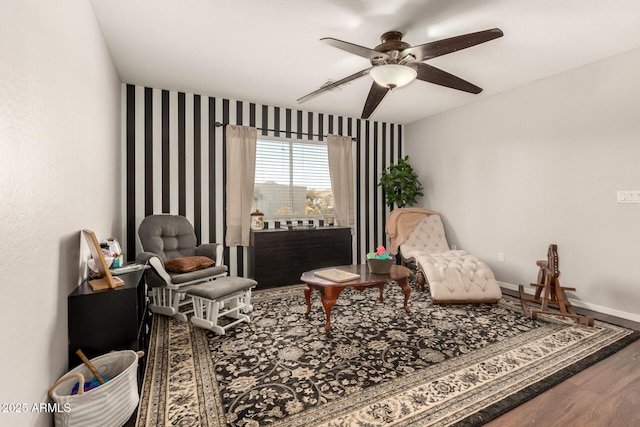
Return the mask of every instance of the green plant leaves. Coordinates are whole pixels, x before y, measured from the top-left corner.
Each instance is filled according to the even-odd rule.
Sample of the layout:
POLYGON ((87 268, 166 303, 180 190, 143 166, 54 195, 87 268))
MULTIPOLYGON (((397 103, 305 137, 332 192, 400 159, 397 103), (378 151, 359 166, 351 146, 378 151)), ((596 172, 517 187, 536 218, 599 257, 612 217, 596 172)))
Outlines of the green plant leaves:
POLYGON ((416 203, 416 197, 424 195, 422 191, 422 184, 418 181, 418 177, 408 162, 409 156, 403 158, 399 158, 397 164, 392 163, 382 171, 381 177, 377 185, 383 188, 387 205, 393 207, 394 204, 400 208, 407 206, 411 206, 416 203))

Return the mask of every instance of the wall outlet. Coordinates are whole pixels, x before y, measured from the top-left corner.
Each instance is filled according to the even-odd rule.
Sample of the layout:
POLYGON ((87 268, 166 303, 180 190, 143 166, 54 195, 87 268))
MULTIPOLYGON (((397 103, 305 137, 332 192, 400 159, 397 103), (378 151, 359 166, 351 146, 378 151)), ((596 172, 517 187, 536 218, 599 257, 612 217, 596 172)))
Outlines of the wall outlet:
POLYGON ((505 261, 504 256, 504 252, 498 252, 497 256, 498 260, 498 262, 503 262, 505 261))

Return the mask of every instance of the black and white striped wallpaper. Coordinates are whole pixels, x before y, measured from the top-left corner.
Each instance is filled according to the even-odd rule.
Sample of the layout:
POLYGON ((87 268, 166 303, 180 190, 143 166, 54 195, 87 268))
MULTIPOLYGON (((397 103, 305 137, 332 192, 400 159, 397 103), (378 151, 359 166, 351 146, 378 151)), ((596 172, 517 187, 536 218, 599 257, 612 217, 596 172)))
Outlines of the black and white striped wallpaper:
MULTIPOLYGON (((365 255, 379 245, 388 243, 384 232, 389 208, 385 205, 382 190, 377 185, 381 170, 402 156, 402 126, 398 125, 327 114, 317 113, 173 91, 123 84, 123 115, 125 211, 123 246, 129 260, 133 260, 141 250, 136 230, 144 217, 156 213, 182 214, 194 224, 199 243, 224 242, 226 165, 224 127, 215 127, 215 122, 243 125, 276 130, 276 132, 258 131, 259 135, 321 140, 329 133, 354 137, 354 170, 356 177, 356 193, 355 210, 356 232, 353 239, 354 263, 363 262, 365 255)), ((230 275, 247 276, 247 247, 225 248, 225 262, 229 267, 230 275)))

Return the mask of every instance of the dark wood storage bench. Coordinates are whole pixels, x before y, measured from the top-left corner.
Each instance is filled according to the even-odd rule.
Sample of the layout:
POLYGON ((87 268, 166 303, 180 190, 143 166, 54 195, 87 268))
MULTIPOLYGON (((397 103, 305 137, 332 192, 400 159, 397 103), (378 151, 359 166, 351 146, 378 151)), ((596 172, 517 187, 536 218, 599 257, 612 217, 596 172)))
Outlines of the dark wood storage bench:
POLYGON ((251 232, 251 245, 249 249, 249 276, 258 282, 258 289, 263 288, 303 283, 300 279, 303 272, 310 270, 338 265, 352 264, 352 240, 350 227, 323 226, 312 229, 270 229, 251 232))

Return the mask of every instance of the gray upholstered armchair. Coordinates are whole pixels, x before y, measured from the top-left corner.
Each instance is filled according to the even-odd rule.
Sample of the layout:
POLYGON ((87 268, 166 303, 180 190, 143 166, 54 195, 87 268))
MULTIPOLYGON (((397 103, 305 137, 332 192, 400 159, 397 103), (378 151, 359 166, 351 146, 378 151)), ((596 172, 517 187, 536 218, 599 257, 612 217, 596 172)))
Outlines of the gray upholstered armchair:
POLYGON ((215 243, 198 245, 193 227, 186 217, 177 215, 162 214, 148 216, 141 223, 138 232, 144 252, 137 256, 136 261, 151 266, 147 274, 147 282, 151 289, 151 302, 149 306, 152 312, 172 316, 182 320, 186 320, 186 314, 179 311, 179 307, 184 299, 186 291, 193 287, 227 275, 227 266, 223 265, 223 246, 215 243), (167 271, 166 265, 173 264, 172 271, 167 271))

